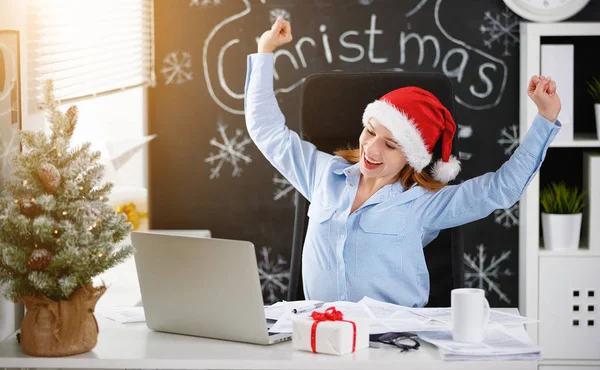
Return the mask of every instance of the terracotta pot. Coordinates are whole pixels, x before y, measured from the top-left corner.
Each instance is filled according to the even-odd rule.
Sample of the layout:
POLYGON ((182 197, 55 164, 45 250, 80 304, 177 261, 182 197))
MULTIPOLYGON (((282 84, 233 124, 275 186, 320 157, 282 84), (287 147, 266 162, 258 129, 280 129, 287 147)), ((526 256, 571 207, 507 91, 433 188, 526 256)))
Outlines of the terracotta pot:
POLYGON ((26 313, 21 326, 20 337, 20 342, 23 352, 32 356, 55 357, 72 355, 87 352, 95 347, 99 330, 95 317, 93 313, 97 302, 106 290, 106 286, 94 287, 90 284, 76 290, 68 300, 55 301, 43 296, 26 296, 19 298, 25 303, 26 313))

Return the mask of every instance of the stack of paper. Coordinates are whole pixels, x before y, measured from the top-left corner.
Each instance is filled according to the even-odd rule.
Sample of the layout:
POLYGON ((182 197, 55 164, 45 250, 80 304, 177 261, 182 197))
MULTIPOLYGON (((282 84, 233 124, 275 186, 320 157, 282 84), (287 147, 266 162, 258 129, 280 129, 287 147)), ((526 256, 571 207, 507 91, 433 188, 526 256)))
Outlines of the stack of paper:
POLYGON ((515 336, 506 332, 504 328, 497 324, 490 324, 486 329, 483 342, 476 344, 462 343, 453 341, 451 331, 449 330, 418 332, 419 338, 436 346, 439 350, 444 360, 452 360, 456 361, 463 360, 537 360, 541 359, 541 350, 539 346, 534 345, 523 330, 524 336, 515 336))

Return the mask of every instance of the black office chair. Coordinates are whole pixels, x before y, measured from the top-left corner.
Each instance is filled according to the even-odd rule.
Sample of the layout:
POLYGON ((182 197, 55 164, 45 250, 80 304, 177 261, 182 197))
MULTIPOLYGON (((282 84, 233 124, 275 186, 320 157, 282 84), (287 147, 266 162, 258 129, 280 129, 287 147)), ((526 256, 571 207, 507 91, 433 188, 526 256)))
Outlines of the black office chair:
MULTIPOLYGON (((366 105, 390 91, 403 86, 417 86, 432 92, 449 111, 454 114, 454 99, 451 81, 445 75, 435 73, 397 72, 377 72, 359 73, 335 72, 314 74, 307 77, 303 84, 300 111, 300 129, 303 139, 310 141, 321 151, 332 153, 336 150, 350 146, 357 147, 360 134, 363 129, 362 115, 366 105)), ((450 229, 442 230, 437 237, 423 249, 430 276, 430 295, 427 307, 450 307, 450 290, 464 286, 463 262, 463 237, 461 227, 450 229)), ((302 286, 301 266, 302 252, 308 219, 307 215, 308 201, 296 191, 296 203, 288 299, 293 300, 305 299, 302 286)), ((440 148, 434 148, 434 158, 439 158, 440 148)), ((453 151, 457 150, 453 144, 453 151)))

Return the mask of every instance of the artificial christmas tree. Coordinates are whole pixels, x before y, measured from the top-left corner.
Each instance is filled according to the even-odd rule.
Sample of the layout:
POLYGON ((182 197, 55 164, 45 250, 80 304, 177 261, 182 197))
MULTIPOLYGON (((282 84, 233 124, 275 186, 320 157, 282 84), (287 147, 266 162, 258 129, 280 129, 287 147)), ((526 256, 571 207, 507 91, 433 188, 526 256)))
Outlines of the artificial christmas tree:
POLYGON ((122 262, 133 253, 131 246, 117 246, 128 235, 133 227, 124 214, 119 214, 107 203, 112 187, 112 183, 102 183, 104 168, 98 161, 101 153, 90 151, 90 142, 74 148, 68 146, 77 122, 77 106, 72 106, 63 114, 54 98, 52 82, 48 81, 45 91, 45 103, 51 128, 50 137, 41 132, 21 132, 23 152, 14 157, 14 169, 12 178, 4 183, 5 187, 0 202, 0 283, 6 283, 5 298, 25 302, 27 312, 21 327, 20 342, 25 353, 37 356, 62 356, 90 351, 96 344, 98 329, 93 313, 96 302, 106 290, 106 286, 92 287, 92 278, 122 262))

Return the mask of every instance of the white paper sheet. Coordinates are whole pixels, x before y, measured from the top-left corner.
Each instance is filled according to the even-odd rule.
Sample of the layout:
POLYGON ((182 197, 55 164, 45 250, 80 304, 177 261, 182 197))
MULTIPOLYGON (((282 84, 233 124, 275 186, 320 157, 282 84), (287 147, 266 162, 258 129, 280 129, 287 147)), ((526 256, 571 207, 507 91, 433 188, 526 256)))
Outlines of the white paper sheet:
MULTIPOLYGON (((447 326, 437 322, 412 313, 404 307, 374 300, 369 298, 366 298, 356 303, 354 302, 341 301, 326 303, 320 308, 315 311, 320 312, 324 312, 328 307, 333 307, 342 312, 345 318, 368 318, 370 334, 384 333, 394 331, 408 331, 437 330, 447 326)), ((310 316, 312 312, 297 314, 291 313, 291 310, 286 310, 283 314, 273 326, 268 331, 275 333, 292 333, 292 319, 295 315, 310 316)))
MULTIPOLYGON (((529 323, 533 323, 539 321, 523 316, 510 314, 495 310, 490 310, 490 315, 489 322, 500 324, 504 326, 517 326, 529 323)), ((451 308, 429 308, 409 308, 408 310, 417 315, 435 320, 442 323, 451 324, 451 308)))
POLYGON ((299 309, 311 307, 312 305, 323 302, 315 300, 301 300, 297 301, 281 301, 269 306, 264 307, 266 319, 279 320, 286 312, 290 312, 294 309, 299 309))
POLYGON ((145 322, 145 315, 143 307, 96 307, 95 313, 99 315, 114 321, 121 323, 128 323, 145 322))
POLYGON ((511 359, 539 359, 541 356, 541 349, 532 343, 529 339, 525 340, 514 336, 508 333, 501 325, 493 323, 486 329, 483 342, 474 344, 457 342, 453 341, 451 331, 447 330, 418 332, 419 338, 436 346, 445 360, 497 360, 502 359, 506 360, 511 359))

